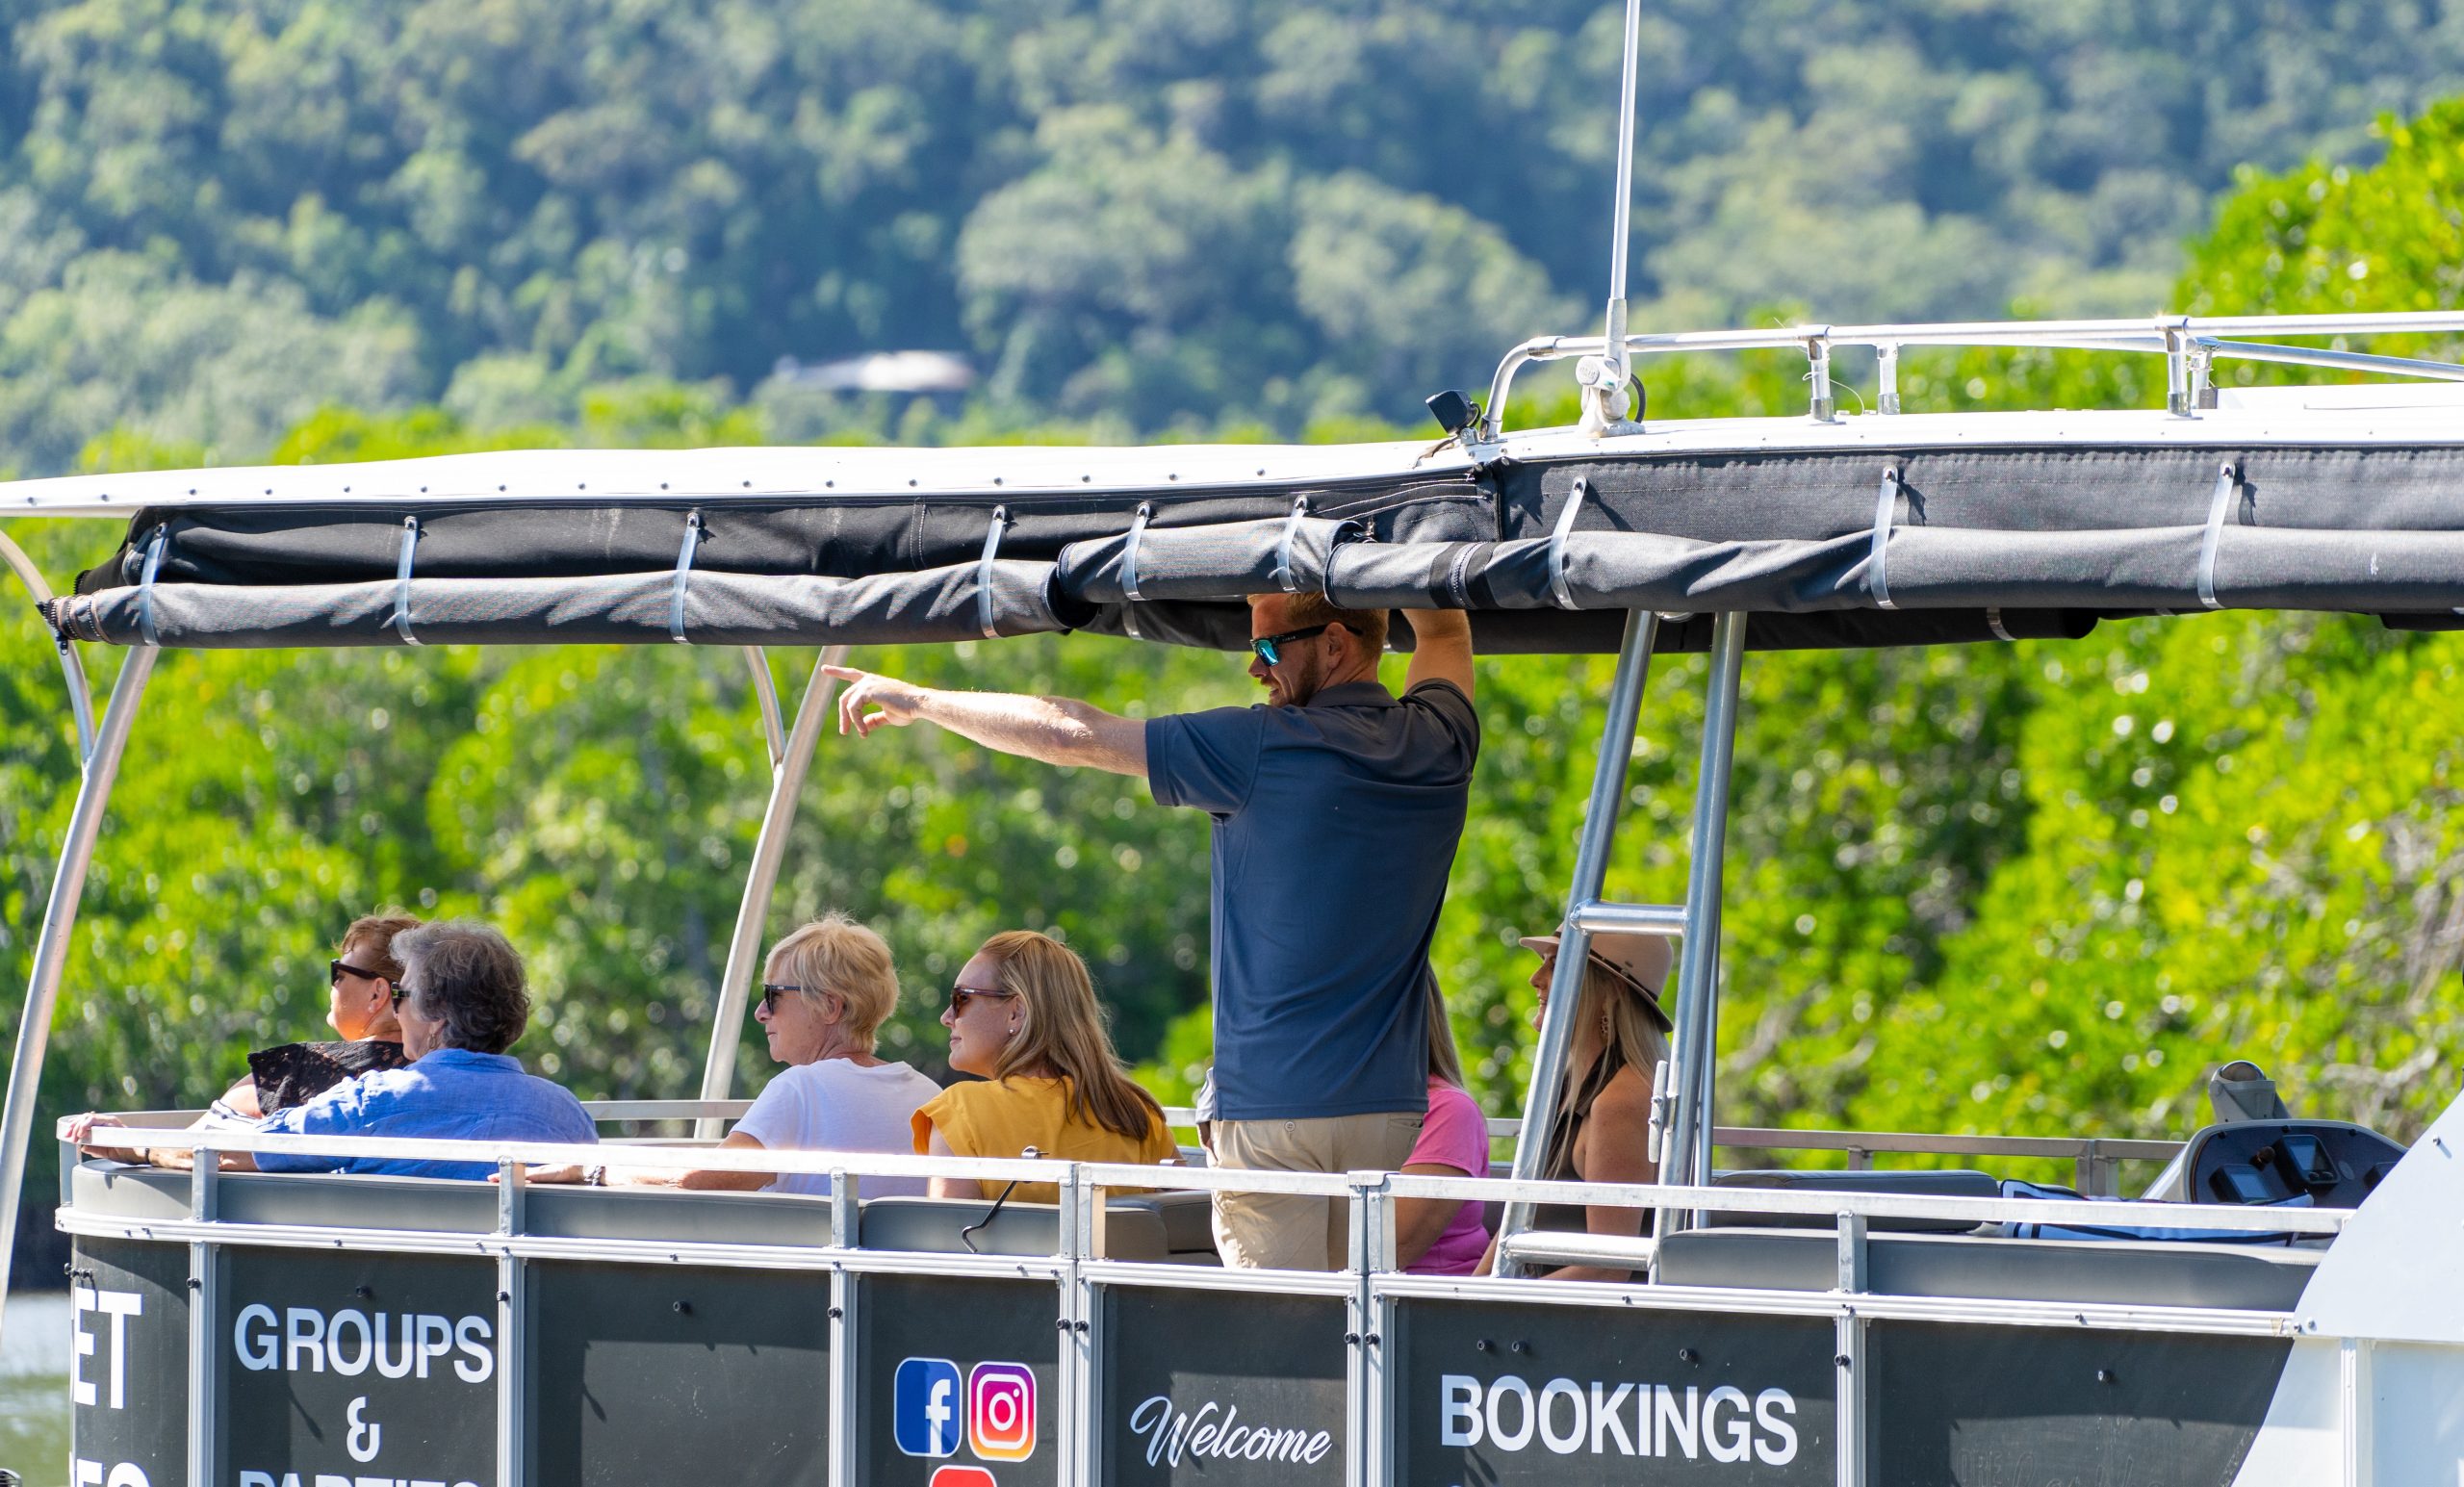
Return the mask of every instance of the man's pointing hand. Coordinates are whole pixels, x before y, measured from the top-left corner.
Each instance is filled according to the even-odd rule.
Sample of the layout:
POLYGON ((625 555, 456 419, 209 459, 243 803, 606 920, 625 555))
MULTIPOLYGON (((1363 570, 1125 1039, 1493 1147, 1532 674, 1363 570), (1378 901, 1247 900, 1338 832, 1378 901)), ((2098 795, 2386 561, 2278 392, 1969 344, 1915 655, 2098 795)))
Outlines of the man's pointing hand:
POLYGON ((842 736, 852 731, 861 738, 886 725, 904 727, 921 717, 926 690, 894 679, 843 666, 832 665, 822 668, 825 675, 848 684, 837 699, 838 730, 842 736))

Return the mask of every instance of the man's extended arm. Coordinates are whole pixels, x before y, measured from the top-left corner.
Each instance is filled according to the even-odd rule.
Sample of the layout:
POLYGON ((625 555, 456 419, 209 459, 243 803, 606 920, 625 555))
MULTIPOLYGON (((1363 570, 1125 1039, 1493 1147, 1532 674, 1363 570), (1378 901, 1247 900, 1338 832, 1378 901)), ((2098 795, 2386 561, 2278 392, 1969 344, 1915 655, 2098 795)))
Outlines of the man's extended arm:
POLYGON ((839 731, 868 737, 877 728, 929 721, 988 748, 1052 764, 1088 766, 1143 778, 1147 772, 1143 722, 1116 716, 1080 701, 1012 694, 952 691, 915 686, 891 678, 833 665, 825 673, 849 684, 838 699, 839 731))
POLYGON ((1408 612, 1416 642, 1407 672, 1406 690, 1424 681, 1443 680, 1453 682, 1469 700, 1475 696, 1474 652, 1469 615, 1459 610, 1412 610, 1408 612))

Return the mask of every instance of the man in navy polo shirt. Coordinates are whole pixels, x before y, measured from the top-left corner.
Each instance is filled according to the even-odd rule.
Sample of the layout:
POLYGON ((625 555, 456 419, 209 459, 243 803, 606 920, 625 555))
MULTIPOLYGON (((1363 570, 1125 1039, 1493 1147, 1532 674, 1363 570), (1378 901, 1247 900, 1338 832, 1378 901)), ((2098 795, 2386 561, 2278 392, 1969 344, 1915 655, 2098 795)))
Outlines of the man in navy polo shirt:
MULTIPOLYGON (((1457 611, 1414 611, 1416 646, 1400 699, 1377 682, 1388 616, 1339 608, 1316 594, 1253 597, 1251 675, 1266 690, 1265 705, 1132 721, 1074 700, 934 690, 842 667, 830 672, 850 684, 839 700, 841 732, 928 720, 986 746, 1057 764, 1087 765, 1145 777, 1158 803, 1204 809, 1213 816, 1212 908, 1217 1162, 1226 1167, 1315 1171, 1400 1168, 1426 1114, 1426 1035, 1422 979, 1466 810, 1478 740, 1469 620, 1457 611)), ((1226 1193, 1216 1202, 1215 1234, 1226 1264, 1306 1269, 1339 1269, 1347 1262, 1348 1209, 1341 1199, 1226 1193)))

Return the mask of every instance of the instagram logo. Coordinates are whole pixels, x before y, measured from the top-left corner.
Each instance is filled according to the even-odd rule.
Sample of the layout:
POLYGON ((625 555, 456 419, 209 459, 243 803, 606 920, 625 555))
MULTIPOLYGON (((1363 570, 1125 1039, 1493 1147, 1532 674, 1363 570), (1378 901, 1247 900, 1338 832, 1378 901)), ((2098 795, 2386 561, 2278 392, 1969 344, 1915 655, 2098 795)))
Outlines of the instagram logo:
POLYGON ((1032 1456, 1037 1441, 1036 1410, 1037 1389, 1033 1372, 1016 1363, 986 1362, 973 1367, 967 1382, 966 1420, 968 1446, 978 1458, 996 1461, 1021 1461, 1032 1456))

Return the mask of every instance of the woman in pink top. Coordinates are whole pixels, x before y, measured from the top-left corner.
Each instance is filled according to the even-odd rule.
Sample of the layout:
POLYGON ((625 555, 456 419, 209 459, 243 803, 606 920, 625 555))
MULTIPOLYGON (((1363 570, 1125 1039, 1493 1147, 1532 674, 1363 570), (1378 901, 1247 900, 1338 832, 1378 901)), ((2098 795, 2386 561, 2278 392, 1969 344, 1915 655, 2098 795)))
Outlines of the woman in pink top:
MULTIPOLYGON (((1405 1174, 1486 1177, 1489 1169, 1489 1144, 1485 1116, 1464 1089, 1461 1068, 1443 999, 1432 976, 1427 979, 1428 1110, 1422 1133, 1401 1169, 1405 1174)), ((1490 1238, 1483 1222, 1483 1205, 1470 1201, 1405 1198, 1395 1201, 1397 1259, 1405 1272, 1423 1274, 1470 1274, 1476 1269, 1490 1238)))

